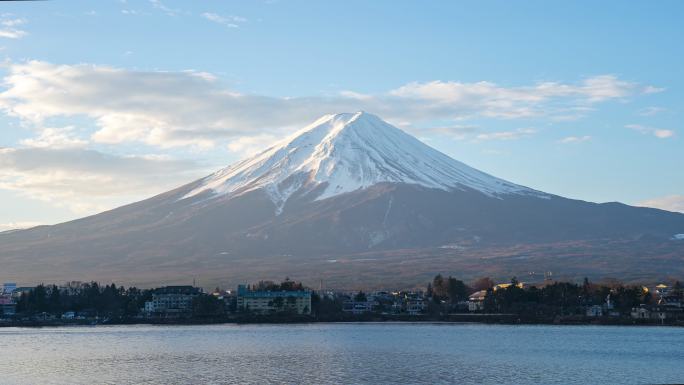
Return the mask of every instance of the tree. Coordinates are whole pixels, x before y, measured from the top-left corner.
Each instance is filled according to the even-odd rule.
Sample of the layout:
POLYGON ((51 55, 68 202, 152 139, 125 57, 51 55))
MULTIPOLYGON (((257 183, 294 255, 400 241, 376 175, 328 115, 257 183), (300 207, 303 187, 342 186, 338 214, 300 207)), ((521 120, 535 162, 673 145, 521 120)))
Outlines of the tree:
POLYGON ((487 290, 492 288, 495 286, 495 282, 489 277, 484 277, 478 279, 472 283, 472 290, 476 291, 487 290))
POLYGON ((367 297, 365 293, 363 291, 359 291, 354 297, 354 301, 359 302, 365 302, 367 301, 367 297))
POLYGON ((199 295, 193 299, 193 315, 200 317, 205 317, 222 315, 224 312, 224 305, 222 301, 212 295, 199 295))
POLYGON ((676 280, 673 286, 672 293, 673 296, 681 297, 683 293, 682 286, 679 280, 676 280))
POLYGON ((52 285, 50 289, 49 299, 48 300, 49 304, 48 307, 51 312, 56 313, 60 313, 63 311, 62 304, 61 294, 59 289, 56 285, 52 285))
POLYGON ((434 277, 432 284, 432 288, 434 297, 438 300, 447 297, 447 292, 446 283, 442 275, 440 274, 439 274, 434 277))
POLYGON ((31 310, 35 312, 45 312, 49 310, 47 304, 47 292, 46 288, 43 284, 39 284, 34 290, 29 293, 30 299, 29 301, 31 310))
POLYGON ((276 298, 272 300, 272 306, 278 311, 279 311, 283 308, 284 304, 284 300, 283 297, 276 297, 276 298))
POLYGON ((451 303, 456 303, 467 298, 468 292, 466 285, 462 281, 457 279, 450 276, 447 280, 447 295, 451 303))

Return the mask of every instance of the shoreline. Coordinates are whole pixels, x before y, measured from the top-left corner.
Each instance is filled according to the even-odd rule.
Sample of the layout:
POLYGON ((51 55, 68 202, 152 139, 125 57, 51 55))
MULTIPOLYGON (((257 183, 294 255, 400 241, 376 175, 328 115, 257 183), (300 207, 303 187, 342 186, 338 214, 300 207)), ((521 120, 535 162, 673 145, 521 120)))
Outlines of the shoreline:
POLYGON ((269 325, 341 323, 409 323, 475 324, 578 326, 634 326, 655 327, 660 326, 683 327, 684 322, 680 321, 668 322, 661 322, 657 320, 645 320, 618 318, 592 318, 571 316, 540 319, 527 318, 512 314, 471 314, 466 313, 441 316, 403 316, 373 315, 317 318, 305 316, 252 316, 238 317, 232 316, 209 318, 161 318, 143 319, 131 318, 111 320, 88 319, 82 320, 29 320, 4 322, 0 321, 0 328, 13 327, 39 328, 44 327, 102 326, 147 325, 163 325, 174 326, 233 324, 238 325, 269 325))

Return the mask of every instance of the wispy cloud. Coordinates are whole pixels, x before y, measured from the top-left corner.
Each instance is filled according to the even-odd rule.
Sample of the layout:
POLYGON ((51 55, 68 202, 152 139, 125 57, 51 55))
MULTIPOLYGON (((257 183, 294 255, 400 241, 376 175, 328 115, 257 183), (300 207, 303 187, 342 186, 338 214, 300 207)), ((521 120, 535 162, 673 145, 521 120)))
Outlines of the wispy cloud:
POLYGON ((29 34, 24 30, 19 27, 27 23, 27 20, 23 18, 8 18, 6 16, 0 19, 0 37, 8 38, 13 39, 18 39, 29 34))
POLYGON ((231 141, 227 144, 227 148, 232 152, 244 157, 252 155, 264 150, 268 144, 273 143, 279 139, 278 137, 270 134, 261 134, 253 136, 245 136, 231 141))
POLYGON ((592 137, 588 135, 583 135, 585 136, 569 136, 561 139, 557 142, 564 144, 574 144, 586 142, 591 140, 593 138, 592 137))
POLYGON ((642 109, 638 111, 638 114, 642 116, 652 116, 663 112, 667 110, 666 109, 661 107, 650 106, 642 109))
POLYGON ((36 148, 0 148, 0 189, 14 191, 24 196, 44 201, 59 207, 65 207, 78 214, 91 214, 121 204, 175 187, 205 173, 198 165, 191 161, 175 160, 163 157, 145 156, 118 156, 80 148, 67 148, 59 149, 44 147, 36 148))
POLYGON ((651 85, 643 87, 643 91, 644 93, 649 94, 659 93, 665 91, 665 88, 662 87, 650 86, 651 85))
POLYGON ((247 19, 243 17, 231 15, 226 16, 222 16, 218 14, 209 12, 205 12, 200 15, 204 18, 212 22, 231 28, 239 28, 239 24, 247 21, 247 19))
MULTIPOLYGON (((456 140, 465 140, 471 138, 478 133, 479 127, 474 125, 460 124, 455 124, 447 126, 441 126, 424 128, 416 129, 427 134, 436 134, 446 136, 456 140)), ((407 124, 405 128, 410 129, 410 124, 407 124)))
POLYGON ((20 141, 21 144, 28 147, 45 148, 59 149, 70 148, 79 148, 87 145, 88 141, 78 137, 74 132, 76 127, 70 126, 65 127, 55 128, 43 128, 38 136, 34 138, 30 138, 20 141))
POLYGON ((670 195, 668 196, 660 197, 647 200, 637 203, 638 206, 650 207, 657 208, 670 211, 679 212, 684 212, 684 195, 670 195))
POLYGON ((484 133, 479 134, 475 137, 477 141, 500 140, 515 140, 531 136, 537 133, 537 130, 533 128, 520 128, 520 129, 509 131, 503 131, 484 133))
POLYGON ((663 129, 657 128, 636 124, 630 124, 625 126, 625 127, 639 132, 643 134, 652 135, 658 138, 663 139, 670 138, 675 136, 675 131, 668 129, 663 129))
MULTIPOLYGON (((517 87, 503 87, 490 82, 463 83, 438 81, 408 84, 385 92, 369 94, 348 91, 336 95, 282 98, 242 93, 226 88, 215 75, 194 71, 171 72, 155 71, 134 71, 105 66, 87 65, 57 65, 36 60, 24 63, 9 64, 4 82, 5 89, 0 95, 0 106, 7 114, 21 119, 24 124, 42 128, 50 118, 70 119, 77 117, 91 119, 98 128, 89 140, 101 143, 139 142, 154 146, 169 147, 192 145, 208 147, 262 134, 281 136, 292 127, 300 126, 326 113, 363 110, 373 112, 392 122, 407 122, 406 128, 419 136, 431 128, 421 129, 436 121, 446 122, 440 130, 458 136, 464 133, 462 121, 479 118, 511 120, 534 117, 552 118, 565 115, 575 109, 586 113, 586 107, 610 100, 619 100, 638 95, 644 87, 606 75, 585 79, 576 84, 549 82, 517 87)), ((534 134, 534 129, 479 134, 478 140, 510 140, 534 134)))
POLYGON ((25 229, 37 226, 44 224, 45 223, 33 221, 20 221, 18 222, 12 222, 0 223, 0 232, 11 230, 21 229, 25 229))
POLYGON ((169 16, 177 16, 180 12, 180 10, 178 9, 171 8, 167 6, 160 0, 149 0, 149 1, 153 8, 157 9, 169 16))

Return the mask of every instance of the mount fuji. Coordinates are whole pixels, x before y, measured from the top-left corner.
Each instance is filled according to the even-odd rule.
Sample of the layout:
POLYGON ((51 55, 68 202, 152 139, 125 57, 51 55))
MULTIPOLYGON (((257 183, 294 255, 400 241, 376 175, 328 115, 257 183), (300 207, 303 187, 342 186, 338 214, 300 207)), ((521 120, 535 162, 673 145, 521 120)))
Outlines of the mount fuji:
POLYGON ((409 286, 424 282, 439 271, 467 278, 486 275, 508 280, 513 274, 533 281, 549 270, 559 277, 617 277, 629 280, 649 280, 684 274, 684 242, 676 235, 684 233, 684 214, 614 203, 599 204, 565 198, 499 179, 454 160, 372 114, 361 112, 327 115, 270 148, 197 181, 143 201, 75 221, 0 234, 0 269, 5 277, 24 282, 94 279, 141 285, 184 282, 197 278, 206 286, 289 276, 314 284, 322 280, 333 287, 409 286))

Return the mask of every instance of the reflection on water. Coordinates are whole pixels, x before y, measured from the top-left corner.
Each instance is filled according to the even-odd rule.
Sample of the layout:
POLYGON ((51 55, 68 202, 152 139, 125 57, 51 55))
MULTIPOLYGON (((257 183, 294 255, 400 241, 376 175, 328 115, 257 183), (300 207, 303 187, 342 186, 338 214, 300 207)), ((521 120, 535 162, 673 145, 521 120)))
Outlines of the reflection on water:
POLYGON ((563 384, 669 383, 684 381, 684 329, 663 327, 511 326, 464 324, 383 324, 239 325, 187 326, 133 326, 50 328, 35 329, 21 328, 0 328, 0 384, 194 384, 299 383, 322 384, 506 383, 563 384))

